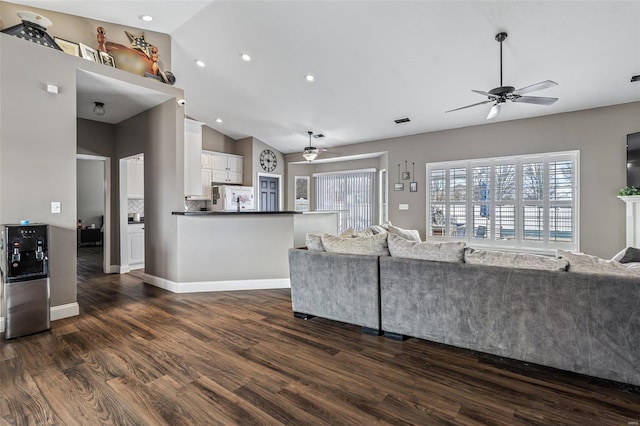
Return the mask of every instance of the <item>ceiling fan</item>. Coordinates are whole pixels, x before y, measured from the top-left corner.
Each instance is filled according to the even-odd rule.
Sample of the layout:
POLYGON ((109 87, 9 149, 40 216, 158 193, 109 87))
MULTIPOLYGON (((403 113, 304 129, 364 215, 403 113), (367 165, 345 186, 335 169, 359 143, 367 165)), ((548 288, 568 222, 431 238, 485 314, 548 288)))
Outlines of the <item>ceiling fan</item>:
POLYGON ((507 32, 500 32, 494 37, 500 44, 500 86, 490 90, 488 92, 476 90, 471 91, 488 97, 488 100, 447 111, 445 112, 451 112, 489 103, 494 103, 486 119, 491 119, 497 116, 501 109, 502 105, 508 101, 541 105, 550 105, 556 102, 558 98, 549 97, 527 96, 522 96, 531 92, 557 86, 555 81, 547 80, 518 89, 512 86, 503 86, 502 43, 507 37, 507 32))
POLYGON ((324 134, 319 133, 314 135, 312 131, 308 131, 309 139, 309 146, 305 147, 303 151, 302 156, 309 162, 311 162, 316 159, 316 158, 320 152, 326 152, 328 149, 324 148, 319 149, 311 145, 311 137, 318 138, 323 138, 324 134))

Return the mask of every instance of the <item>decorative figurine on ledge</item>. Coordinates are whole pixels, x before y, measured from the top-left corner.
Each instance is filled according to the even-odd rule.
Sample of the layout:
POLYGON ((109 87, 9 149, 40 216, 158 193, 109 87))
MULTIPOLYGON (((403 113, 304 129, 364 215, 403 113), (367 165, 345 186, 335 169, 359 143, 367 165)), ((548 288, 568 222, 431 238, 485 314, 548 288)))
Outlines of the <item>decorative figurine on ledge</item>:
POLYGON ((53 38, 46 33, 47 28, 53 25, 49 19, 41 15, 28 11, 20 11, 16 13, 22 21, 22 23, 3 30, 0 32, 33 42, 40 45, 58 50, 62 50, 53 39, 53 38))

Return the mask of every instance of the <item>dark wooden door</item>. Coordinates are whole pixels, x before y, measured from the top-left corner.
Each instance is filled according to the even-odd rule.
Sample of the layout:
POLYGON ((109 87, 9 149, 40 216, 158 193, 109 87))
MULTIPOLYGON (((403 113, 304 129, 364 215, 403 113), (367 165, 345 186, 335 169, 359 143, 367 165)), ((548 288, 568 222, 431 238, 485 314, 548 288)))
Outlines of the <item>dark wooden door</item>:
POLYGON ((260 211, 278 211, 279 201, 279 179, 272 177, 266 177, 262 176, 264 177, 260 177, 259 183, 260 191, 260 211))

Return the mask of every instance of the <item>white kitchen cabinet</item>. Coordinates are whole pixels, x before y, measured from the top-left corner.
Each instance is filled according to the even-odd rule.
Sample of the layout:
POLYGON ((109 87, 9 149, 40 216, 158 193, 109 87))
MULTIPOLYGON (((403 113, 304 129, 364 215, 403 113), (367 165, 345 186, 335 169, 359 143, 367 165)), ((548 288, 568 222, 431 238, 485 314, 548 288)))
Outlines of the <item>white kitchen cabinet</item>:
POLYGON ((216 183, 227 184, 242 184, 243 178, 243 157, 231 154, 209 152, 212 175, 212 181, 216 183))
POLYGON ((185 196, 190 197, 203 197, 201 178, 202 148, 202 126, 204 123, 188 119, 185 119, 184 128, 184 186, 185 196))
POLYGON ((128 224, 128 261, 130 269, 137 269, 144 268, 144 224, 128 224))
POLYGON ((203 152, 201 154, 201 166, 202 168, 211 169, 211 155, 207 153, 203 152))
POLYGON ((201 168, 201 179, 202 193, 204 197, 210 198, 211 194, 211 184, 213 180, 212 175, 212 170, 209 168, 201 168))
POLYGON ((140 199, 144 198, 144 161, 142 156, 127 160, 127 196, 131 199, 140 199))

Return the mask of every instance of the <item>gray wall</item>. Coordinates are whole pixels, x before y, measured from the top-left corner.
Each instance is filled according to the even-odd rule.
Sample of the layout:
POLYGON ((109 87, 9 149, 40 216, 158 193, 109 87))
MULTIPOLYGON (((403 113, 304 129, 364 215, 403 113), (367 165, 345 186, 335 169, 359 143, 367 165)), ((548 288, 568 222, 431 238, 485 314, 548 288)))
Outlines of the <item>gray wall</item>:
MULTIPOLYGON (((54 24, 46 31, 49 35, 78 43, 82 43, 93 48, 97 48, 97 35, 96 28, 100 26, 105 27, 107 41, 122 44, 128 47, 131 43, 125 33, 125 30, 139 35, 142 30, 134 28, 52 11, 33 7, 4 2, 0 2, 0 29, 8 28, 21 22, 15 12, 25 10, 41 14, 51 20, 54 24)), ((152 31, 144 30, 145 40, 158 48, 160 68, 164 70, 170 69, 171 61, 171 39, 169 35, 152 31)))
MULTIPOLYGON (((497 123, 376 141, 339 147, 342 155, 388 151, 389 187, 397 180, 397 164, 401 163, 404 170, 404 160, 416 163, 416 180, 418 184, 418 192, 410 193, 406 184, 403 192, 389 191, 389 218, 395 224, 402 227, 419 229, 424 237, 426 218, 425 163, 432 162, 572 150, 580 150, 580 225, 581 251, 604 257, 610 257, 625 246, 625 220, 624 205, 616 197, 616 192, 626 184, 626 135, 640 131, 640 102, 627 104, 506 122, 497 123), (410 210, 401 212, 397 207, 401 203, 408 203, 410 210)), ((301 161, 297 153, 287 155, 287 161, 301 161)), ((292 181, 294 175, 290 173, 287 180, 292 181)))
MULTIPOLYGON (((14 223, 24 219, 51 224, 51 305, 56 306, 76 302, 76 156, 77 152, 104 154, 94 141, 88 141, 80 150, 77 145, 77 134, 83 126, 76 118, 76 70, 81 69, 165 93, 174 99, 153 109, 138 122, 135 135, 144 135, 145 150, 151 148, 159 153, 150 156, 150 175, 145 174, 145 178, 155 183, 145 202, 146 215, 152 223, 151 242, 173 237, 175 247, 175 219, 172 227, 170 212, 178 207, 183 195, 179 188, 183 188, 183 112, 177 106, 175 99, 184 97, 182 90, 92 62, 74 58, 61 52, 0 33, 0 223, 14 223), (50 201, 61 201, 63 211, 59 214, 51 214, 50 201), (59 88, 59 95, 46 93, 45 84, 56 84, 59 88)), ((175 255, 170 248, 165 252, 162 245, 157 243, 147 259, 152 268, 175 255)), ((115 136, 124 139, 123 131, 116 129, 115 136)), ((112 193, 112 199, 117 200, 117 184, 112 193)), ((135 136, 128 141, 133 145, 135 136)), ((123 146, 120 151, 128 151, 123 146)))
POLYGON ((105 207, 104 198, 105 191, 104 180, 104 162, 100 161, 86 160, 77 160, 77 214, 78 220, 81 220, 83 226, 88 226, 94 223, 98 229, 102 226, 105 207))
POLYGON ((116 125, 117 157, 121 158, 144 153, 145 207, 145 273, 175 281, 177 276, 177 226, 176 217, 171 215, 171 211, 184 210, 184 127, 183 112, 173 99, 116 125))
POLYGON ((235 141, 229 137, 205 125, 202 128, 202 149, 212 151, 233 154, 238 154, 234 151, 235 147, 235 141))
MULTIPOLYGON (((315 210, 315 187, 313 177, 313 173, 323 173, 374 168, 378 171, 386 166, 380 163, 382 157, 345 161, 325 163, 307 162, 300 164, 287 164, 287 178, 285 187, 285 191, 287 195, 285 207, 289 210, 295 210, 295 176, 310 176, 310 182, 309 194, 310 204, 310 210, 315 210)), ((300 161, 301 154, 297 154, 298 160, 295 159, 296 154, 292 154, 286 158, 293 157, 296 162, 300 161)))
POLYGON ((111 252, 110 256, 112 264, 117 264, 119 257, 119 242, 118 221, 119 207, 117 195, 118 193, 118 163, 116 155, 116 125, 83 119, 77 119, 77 153, 82 154, 106 157, 111 158, 111 230, 105 230, 105 239, 107 233, 110 233, 111 243, 111 252))
POLYGON ((50 225, 50 239, 51 306, 56 306, 76 302, 76 118, 75 69, 68 66, 68 61, 59 61, 62 53, 0 33, 0 102, 1 106, 0 127, 0 223, 15 223, 25 219, 50 225), (61 90, 57 96, 46 92, 44 83, 57 84, 61 90), (52 214, 50 204, 53 200, 61 202, 61 214, 52 214))

